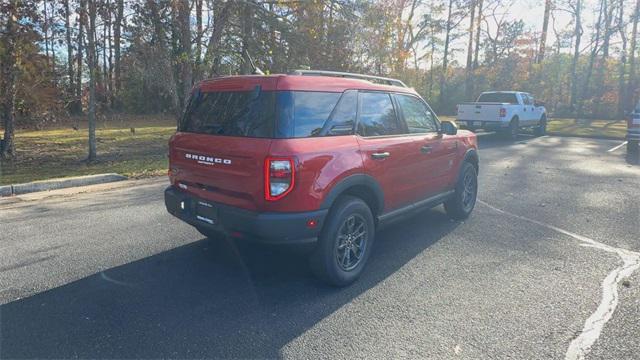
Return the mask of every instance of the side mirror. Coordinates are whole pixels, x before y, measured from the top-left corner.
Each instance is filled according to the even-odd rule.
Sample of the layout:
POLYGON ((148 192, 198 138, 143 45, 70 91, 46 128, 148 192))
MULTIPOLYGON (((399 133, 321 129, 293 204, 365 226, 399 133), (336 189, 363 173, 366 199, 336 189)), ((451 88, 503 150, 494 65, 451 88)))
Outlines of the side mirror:
POLYGON ((458 130, 457 125, 452 122, 448 121, 442 121, 441 124, 441 133, 448 135, 456 135, 458 130))

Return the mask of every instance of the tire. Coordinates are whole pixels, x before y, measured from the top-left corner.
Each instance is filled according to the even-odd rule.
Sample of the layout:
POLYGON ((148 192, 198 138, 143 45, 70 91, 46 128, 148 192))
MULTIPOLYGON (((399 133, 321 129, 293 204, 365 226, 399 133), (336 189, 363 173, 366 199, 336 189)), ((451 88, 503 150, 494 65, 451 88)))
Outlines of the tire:
POLYGON ((370 209, 364 201, 359 198, 351 196, 344 196, 339 199, 330 211, 320 235, 318 243, 310 258, 310 266, 313 273, 319 278, 330 285, 340 287, 349 285, 359 278, 371 253, 375 237, 375 226, 373 216, 370 209), (361 234, 358 238, 357 234, 361 234))
POLYGON ((519 123, 519 119, 515 116, 510 122, 508 128, 504 130, 503 129, 502 135, 506 138, 510 140, 516 140, 518 135, 520 131, 519 123))
POLYGON ((461 169, 455 188, 454 194, 444 204, 445 211, 450 218, 457 220, 463 220, 469 217, 474 207, 476 202, 478 186, 477 177, 477 172, 474 166, 469 162, 464 162, 461 169))
POLYGON ((540 120, 538 125, 535 130, 535 135, 538 136, 542 136, 546 135, 547 119, 545 115, 543 115, 540 120))

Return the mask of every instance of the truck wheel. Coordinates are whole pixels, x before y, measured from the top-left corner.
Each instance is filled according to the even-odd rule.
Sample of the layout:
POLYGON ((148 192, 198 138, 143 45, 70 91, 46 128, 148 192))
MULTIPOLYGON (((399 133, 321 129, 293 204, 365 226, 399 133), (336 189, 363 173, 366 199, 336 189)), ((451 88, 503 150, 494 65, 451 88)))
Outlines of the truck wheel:
POLYGON ((477 180, 477 173, 475 168, 470 162, 464 162, 456 184, 454 194, 444 203, 444 207, 448 216, 453 219, 459 220, 463 220, 469 217, 475 205, 476 201, 478 185, 477 180))
POLYGON ((327 283, 334 286, 346 286, 355 281, 361 274, 370 255, 375 236, 375 227, 372 213, 366 203, 357 197, 346 196, 339 199, 329 212, 328 218, 322 230, 316 247, 310 258, 311 269, 316 276, 327 283))
POLYGON ((507 129, 505 130, 504 135, 507 138, 511 140, 516 140, 519 133, 520 128, 519 127, 519 119, 516 117, 511 120, 507 129))
POLYGON ((535 135, 538 136, 542 136, 546 135, 547 119, 545 115, 543 115, 539 121, 539 125, 536 127, 535 131, 535 135))

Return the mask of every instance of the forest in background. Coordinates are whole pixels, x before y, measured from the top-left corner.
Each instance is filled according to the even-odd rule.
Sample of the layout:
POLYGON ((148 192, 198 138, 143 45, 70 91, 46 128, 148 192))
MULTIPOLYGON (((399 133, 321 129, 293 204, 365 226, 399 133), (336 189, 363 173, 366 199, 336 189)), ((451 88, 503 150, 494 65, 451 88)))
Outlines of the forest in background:
POLYGON ((638 95, 638 23, 640 0, 537 0, 545 10, 541 28, 534 28, 507 15, 522 3, 515 0, 226 0, 3 0, 0 4, 0 91, 2 126, 4 130, 3 159, 14 155, 13 134, 16 127, 37 128, 72 117, 89 119, 89 160, 95 157, 95 117, 111 114, 179 114, 193 84, 200 80, 222 75, 252 73, 251 61, 266 73, 286 73, 296 69, 335 70, 397 77, 421 93, 439 114, 453 114, 457 103, 474 99, 479 92, 493 89, 529 91, 544 102, 552 115, 562 117, 613 119, 624 117, 638 95), (556 16, 562 15, 572 18, 568 24, 557 27, 556 16))

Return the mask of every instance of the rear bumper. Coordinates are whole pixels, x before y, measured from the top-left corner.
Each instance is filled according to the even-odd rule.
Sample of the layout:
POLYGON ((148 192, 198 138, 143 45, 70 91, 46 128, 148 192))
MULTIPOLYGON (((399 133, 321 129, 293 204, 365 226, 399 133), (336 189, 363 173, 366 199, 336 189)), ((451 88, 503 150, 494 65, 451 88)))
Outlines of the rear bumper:
POLYGON ((165 191, 165 205, 169 213, 190 224, 206 230, 228 234, 236 238, 241 238, 265 243, 282 244, 311 243, 316 241, 328 211, 327 209, 310 212, 288 213, 259 213, 201 199, 184 192, 173 186, 169 186, 165 191), (204 217, 197 214, 198 203, 205 203, 215 208, 215 216, 204 217), (311 228, 306 225, 309 220, 316 220, 316 226, 311 228))
POLYGON ((503 129, 508 127, 508 122, 494 121, 482 121, 476 120, 472 121, 468 120, 464 120, 456 120, 456 122, 460 127, 468 129, 477 129, 494 130, 503 129))

